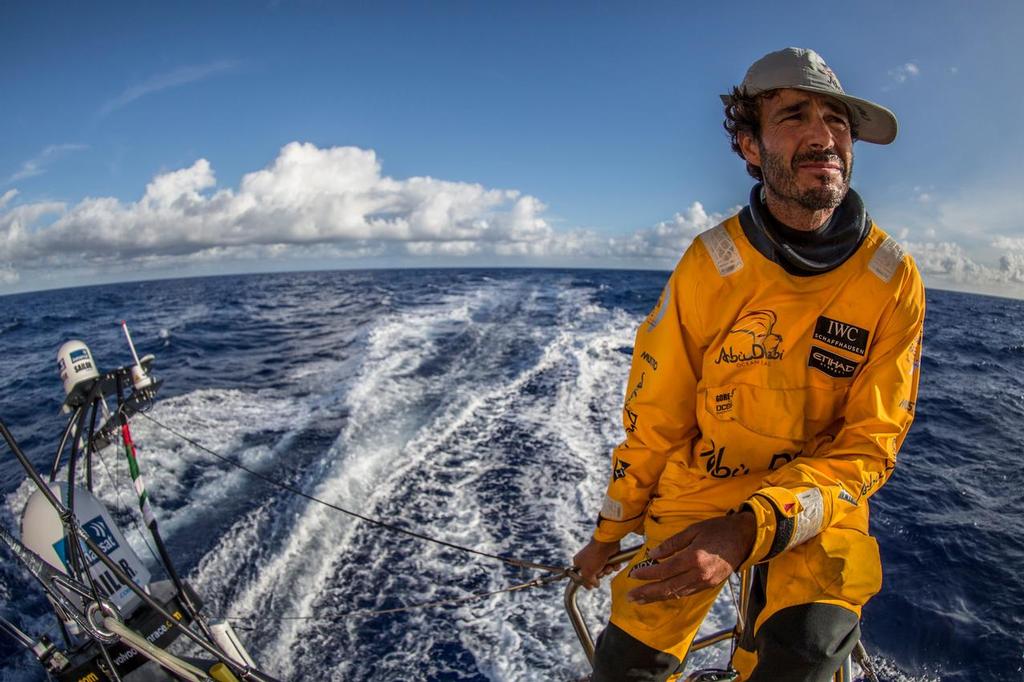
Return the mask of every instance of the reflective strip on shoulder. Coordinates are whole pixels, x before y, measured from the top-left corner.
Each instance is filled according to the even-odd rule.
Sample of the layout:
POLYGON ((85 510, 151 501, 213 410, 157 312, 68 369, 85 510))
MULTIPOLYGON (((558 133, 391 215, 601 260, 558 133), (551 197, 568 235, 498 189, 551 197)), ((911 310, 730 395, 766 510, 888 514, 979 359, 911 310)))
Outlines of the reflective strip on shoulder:
POLYGON ((728 233, 724 222, 700 234, 699 238, 704 244, 720 275, 724 277, 732 274, 742 268, 743 261, 732 238, 728 233))
POLYGON ((800 493, 796 496, 800 506, 800 510, 796 517, 796 527, 791 538, 788 543, 787 549, 798 545, 815 536, 821 531, 824 518, 824 507, 823 496, 819 488, 811 488, 800 493))
POLYGON ((891 237, 887 237, 883 243, 879 246, 868 265, 869 269, 884 282, 888 283, 903 261, 905 253, 902 247, 891 237))

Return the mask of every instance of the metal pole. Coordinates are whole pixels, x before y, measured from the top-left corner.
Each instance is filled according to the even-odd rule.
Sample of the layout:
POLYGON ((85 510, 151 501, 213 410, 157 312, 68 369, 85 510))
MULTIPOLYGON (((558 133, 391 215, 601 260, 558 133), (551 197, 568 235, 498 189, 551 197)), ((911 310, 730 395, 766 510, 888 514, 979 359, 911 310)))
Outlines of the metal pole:
POLYGON ((183 606, 204 634, 211 642, 216 643, 215 639, 199 609, 192 600, 173 563, 159 532, 157 519, 151 508, 139 465, 135 446, 132 436, 128 419, 123 410, 124 404, 123 377, 119 374, 117 378, 117 396, 123 445, 134 487, 138 495, 138 503, 146 525, 153 539, 160 557, 172 582, 177 590, 183 606))

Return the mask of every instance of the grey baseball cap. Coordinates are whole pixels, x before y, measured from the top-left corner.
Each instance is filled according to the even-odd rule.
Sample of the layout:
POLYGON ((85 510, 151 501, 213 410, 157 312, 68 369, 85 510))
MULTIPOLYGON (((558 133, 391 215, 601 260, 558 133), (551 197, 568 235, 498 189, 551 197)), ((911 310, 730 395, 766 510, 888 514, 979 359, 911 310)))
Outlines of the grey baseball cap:
MULTIPOLYGON (((770 90, 785 88, 798 89, 830 96, 843 102, 849 111, 858 133, 858 139, 877 144, 889 144, 896 138, 898 127, 896 117, 890 110, 875 103, 848 95, 843 90, 839 80, 820 55, 809 49, 790 47, 766 55, 752 64, 739 89, 750 97, 770 90)), ((724 104, 729 105, 733 99, 731 95, 720 95, 724 104)))

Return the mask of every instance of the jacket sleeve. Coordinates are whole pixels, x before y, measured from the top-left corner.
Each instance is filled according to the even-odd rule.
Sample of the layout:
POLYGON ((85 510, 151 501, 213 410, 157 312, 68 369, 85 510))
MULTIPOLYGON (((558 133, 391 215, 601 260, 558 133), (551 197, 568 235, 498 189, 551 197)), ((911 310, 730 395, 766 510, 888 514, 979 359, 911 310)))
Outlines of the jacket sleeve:
POLYGON ((854 378, 848 397, 842 424, 831 443, 827 441, 765 477, 763 487, 743 504, 754 513, 757 521, 757 533, 752 553, 743 566, 767 560, 833 526, 885 483, 894 469, 897 455, 912 422, 917 398, 925 301, 923 284, 913 261, 906 257, 903 282, 879 324, 877 335, 859 375, 854 378))
POLYGON ((695 242, 688 250, 667 283, 656 306, 637 329, 622 417, 626 438, 613 450, 609 483, 594 535, 595 540, 606 542, 617 541, 641 525, 645 510, 670 454, 675 450, 688 449, 698 432, 696 416, 696 396, 703 352, 696 332, 699 328, 695 298, 699 278, 695 271, 701 253, 695 242))

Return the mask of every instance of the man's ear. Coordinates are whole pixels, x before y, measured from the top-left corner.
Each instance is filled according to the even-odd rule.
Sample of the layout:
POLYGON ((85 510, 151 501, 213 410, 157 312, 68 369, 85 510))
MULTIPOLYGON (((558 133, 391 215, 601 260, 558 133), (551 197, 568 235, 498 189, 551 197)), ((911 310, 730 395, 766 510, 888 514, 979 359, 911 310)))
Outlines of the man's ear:
POLYGON ((756 139, 751 133, 742 131, 738 133, 737 139, 743 156, 747 162, 754 166, 761 167, 760 148, 756 139))

